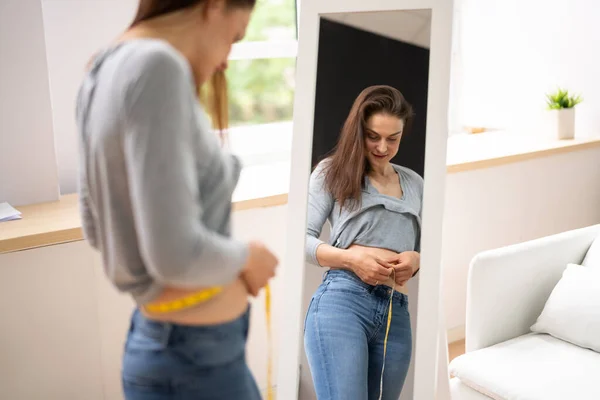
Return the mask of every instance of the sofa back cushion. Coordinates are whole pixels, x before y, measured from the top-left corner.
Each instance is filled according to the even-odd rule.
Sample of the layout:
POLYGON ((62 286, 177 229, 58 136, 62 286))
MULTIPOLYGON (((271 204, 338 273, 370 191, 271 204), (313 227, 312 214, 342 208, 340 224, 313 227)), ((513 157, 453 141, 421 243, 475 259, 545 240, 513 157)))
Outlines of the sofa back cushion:
POLYGON ((587 253, 582 265, 589 267, 600 268, 600 234, 594 241, 591 246, 587 253))
POLYGON ((553 290, 536 322, 531 328, 533 332, 549 334, 578 346, 600 352, 600 268, 596 268, 569 264, 553 290))

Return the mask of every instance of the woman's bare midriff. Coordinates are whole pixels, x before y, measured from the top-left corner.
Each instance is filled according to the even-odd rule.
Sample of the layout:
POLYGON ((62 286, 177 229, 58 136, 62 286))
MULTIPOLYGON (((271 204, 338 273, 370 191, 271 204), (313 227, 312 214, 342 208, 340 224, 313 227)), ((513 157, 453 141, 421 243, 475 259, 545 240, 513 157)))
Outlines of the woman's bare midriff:
MULTIPOLYGON (((360 248, 365 250, 369 253, 382 259, 385 259, 397 255, 397 253, 393 251, 387 249, 372 247, 365 246, 354 244, 348 248, 360 248)), ((396 285, 395 290, 399 292, 404 294, 408 294, 407 290, 406 285, 402 286, 396 285)), ((391 287, 394 285, 393 276, 392 276, 385 282, 380 282, 380 284, 385 285, 391 287)))
MULTIPOLYGON (((204 303, 176 312, 156 314, 141 310, 146 317, 152 320, 177 324, 198 326, 205 325, 215 325, 230 322, 240 317, 247 309, 249 304, 248 299, 248 293, 245 285, 241 279, 237 280, 223 288, 223 291, 213 298, 204 303)), ((198 288, 193 290, 185 290, 173 288, 167 288, 151 303, 158 303, 180 299, 202 290, 202 288, 198 288)))

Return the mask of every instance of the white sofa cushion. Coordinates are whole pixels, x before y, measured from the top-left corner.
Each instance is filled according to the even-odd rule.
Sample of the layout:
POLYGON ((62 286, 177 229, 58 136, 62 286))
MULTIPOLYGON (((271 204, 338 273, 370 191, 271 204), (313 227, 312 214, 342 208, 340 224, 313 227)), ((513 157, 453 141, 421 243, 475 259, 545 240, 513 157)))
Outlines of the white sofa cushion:
POLYGON ((564 400, 568 399, 587 400, 600 400, 600 386, 595 382, 600 375, 600 354, 587 349, 581 348, 546 334, 531 333, 490 347, 467 353, 454 359, 449 366, 449 373, 460 379, 464 384, 496 400, 564 400))
POLYGON ((463 383, 457 378, 452 378, 450 381, 450 392, 452 400, 490 400, 491 398, 471 388, 463 383))
POLYGON ((600 235, 594 241, 591 246, 587 252, 584 260, 582 265, 589 267, 600 268, 600 235))
POLYGON ((569 264, 563 273, 562 277, 553 290, 536 322, 531 328, 532 332, 546 333, 581 347, 588 348, 600 352, 600 269, 569 264))

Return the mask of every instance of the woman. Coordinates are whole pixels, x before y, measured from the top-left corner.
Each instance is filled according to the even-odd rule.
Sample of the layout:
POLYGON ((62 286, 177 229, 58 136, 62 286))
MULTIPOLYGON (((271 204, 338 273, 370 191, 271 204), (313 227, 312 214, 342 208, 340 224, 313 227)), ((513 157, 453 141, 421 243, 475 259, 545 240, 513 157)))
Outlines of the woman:
MULTIPOLYGON (((82 152, 80 195, 84 232, 91 245, 101 251, 107 276, 118 289, 131 294, 138 307, 132 318, 125 350, 122 374, 125 396, 128 400, 147 399, 238 399, 259 400, 260 394, 245 362, 245 344, 248 331, 248 295, 256 295, 274 274, 277 260, 261 243, 244 243, 230 237, 231 197, 240 173, 240 165, 236 158, 224 153, 198 100, 199 89, 215 76, 222 76, 232 43, 243 38, 255 0, 141 0, 135 22, 118 41, 93 59, 78 95, 77 113, 82 152)), ((224 87, 213 89, 211 101, 220 127, 224 125, 224 87)))
POLYGON ((410 364, 412 349, 411 329, 405 284, 419 269, 419 244, 423 181, 419 175, 407 168, 392 164, 390 160, 397 154, 401 139, 412 119, 412 109, 399 91, 388 86, 374 86, 366 89, 358 96, 343 127, 338 144, 332 155, 318 165, 310 178, 306 256, 313 264, 330 268, 311 301, 305 323, 305 347, 318 399, 329 400, 398 399, 410 364), (326 220, 330 220, 331 232, 329 244, 318 240, 326 220), (393 308, 386 355, 384 351, 390 296, 393 308))

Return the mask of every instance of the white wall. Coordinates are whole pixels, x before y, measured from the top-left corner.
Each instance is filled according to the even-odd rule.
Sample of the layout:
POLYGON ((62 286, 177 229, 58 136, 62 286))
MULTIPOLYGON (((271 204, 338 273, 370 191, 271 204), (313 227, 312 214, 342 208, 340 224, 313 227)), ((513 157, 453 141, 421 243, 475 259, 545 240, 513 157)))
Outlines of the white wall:
POLYGON ((570 153, 556 155, 485 169, 449 174, 447 179, 443 234, 442 264, 443 268, 443 295, 445 311, 446 327, 452 329, 464 327, 465 318, 467 273, 470 261, 477 252, 520 242, 572 229, 600 223, 600 149, 596 148, 570 153))
POLYGON ((40 0, 1 0, 0 5, 0 202, 8 201, 14 205, 19 205, 56 200, 58 196, 58 180, 56 172, 56 162, 52 128, 52 120, 49 91, 41 5, 40 0))
POLYGON ((461 41, 460 45, 462 70, 459 75, 463 85, 460 89, 462 101, 460 108, 460 120, 466 125, 530 129, 544 123, 545 93, 559 85, 584 95, 584 102, 577 107, 576 125, 577 135, 600 131, 600 73, 600 57, 597 49, 600 42, 600 26, 597 21, 600 10, 600 3, 594 0, 511 0, 497 1, 461 0, 460 27, 461 41))
MULTIPOLYGON (((0 255, 0 314, 2 318, 2 329, 0 333, 0 373, 2 380, 0 387, 0 398, 19 400, 74 400, 78 399, 103 400, 102 373, 100 362, 100 340, 96 304, 93 258, 88 246, 82 242, 74 244, 48 247, 29 251, 0 255)), ((123 331, 123 327, 118 323, 112 326, 119 331, 123 331)))
POLYGON ((78 145, 75 120, 75 99, 87 63, 95 52, 106 46, 125 30, 134 17, 138 0, 42 0, 49 76, 54 128, 54 139, 58 161, 58 170, 61 193, 66 194, 75 192, 77 188, 78 145))

